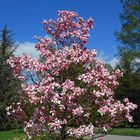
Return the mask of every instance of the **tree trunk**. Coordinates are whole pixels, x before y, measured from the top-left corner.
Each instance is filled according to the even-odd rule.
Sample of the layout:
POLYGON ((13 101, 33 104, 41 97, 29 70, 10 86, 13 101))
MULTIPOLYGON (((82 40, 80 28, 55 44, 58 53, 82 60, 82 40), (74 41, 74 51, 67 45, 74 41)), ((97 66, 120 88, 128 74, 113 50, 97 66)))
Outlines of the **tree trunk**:
POLYGON ((66 138, 65 125, 63 125, 60 133, 60 140, 65 140, 66 138))

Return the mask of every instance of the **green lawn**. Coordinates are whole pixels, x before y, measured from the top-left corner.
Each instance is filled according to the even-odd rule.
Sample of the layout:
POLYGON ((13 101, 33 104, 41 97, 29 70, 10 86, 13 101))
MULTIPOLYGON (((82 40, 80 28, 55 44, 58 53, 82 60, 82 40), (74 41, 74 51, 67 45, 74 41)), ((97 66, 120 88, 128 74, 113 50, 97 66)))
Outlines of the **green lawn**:
POLYGON ((22 140, 24 136, 23 130, 21 129, 22 130, 18 129, 20 130, 12 130, 4 131, 0 131, 0 140, 22 140))
MULTIPOLYGON (((19 131, 14 130, 4 131, 0 131, 0 140, 23 140, 24 136, 23 130, 21 129, 17 130, 19 131)), ((115 135, 119 135, 134 136, 140 136, 140 129, 128 128, 114 128, 116 129, 112 129, 114 130, 112 131, 108 134, 115 135)), ((41 138, 37 138, 39 139, 35 139, 37 140, 41 140, 41 138)), ((46 138, 44 139, 46 140, 46 138)), ((48 140, 50 140, 49 138, 48 140)))
POLYGON ((113 129, 110 133, 112 135, 120 135, 133 136, 140 136, 140 129, 136 128, 117 128, 113 129))

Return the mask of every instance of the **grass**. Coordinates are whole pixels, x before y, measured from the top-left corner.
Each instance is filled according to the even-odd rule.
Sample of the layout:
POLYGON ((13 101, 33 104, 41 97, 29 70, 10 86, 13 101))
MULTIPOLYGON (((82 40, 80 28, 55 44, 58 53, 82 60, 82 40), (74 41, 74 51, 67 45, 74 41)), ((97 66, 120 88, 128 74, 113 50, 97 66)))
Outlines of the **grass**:
POLYGON ((24 138, 24 134, 22 129, 18 129, 20 130, 12 130, 4 131, 0 131, 0 140, 22 140, 24 138))
MULTIPOLYGON (((2 131, 0 131, 0 140, 23 140, 24 136, 23 130, 21 129, 17 130, 16 132, 16 130, 2 131)), ((140 136, 140 129, 134 128, 116 128, 114 129, 108 134, 113 135, 118 135, 133 136, 140 136)), ((41 140, 41 138, 36 138, 38 139, 34 139, 37 140, 41 140)), ((47 140, 51 140, 49 139, 47 138, 47 140)), ((44 139, 46 140, 46 138, 44 139)))
POLYGON ((140 129, 136 128, 116 128, 114 129, 108 134, 113 135, 119 135, 132 136, 140 136, 140 129))

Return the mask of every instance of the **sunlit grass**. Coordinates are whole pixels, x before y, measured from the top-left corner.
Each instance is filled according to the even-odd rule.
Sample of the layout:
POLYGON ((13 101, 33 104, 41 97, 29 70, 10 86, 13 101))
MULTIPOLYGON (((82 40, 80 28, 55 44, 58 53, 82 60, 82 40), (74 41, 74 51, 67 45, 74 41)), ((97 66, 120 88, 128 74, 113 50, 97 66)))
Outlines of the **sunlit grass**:
POLYGON ((117 128, 113 129, 110 133, 112 135, 120 135, 133 136, 140 136, 140 129, 136 128, 117 128))
POLYGON ((23 140, 24 136, 23 130, 21 129, 17 130, 12 130, 4 131, 0 131, 0 140, 23 140))

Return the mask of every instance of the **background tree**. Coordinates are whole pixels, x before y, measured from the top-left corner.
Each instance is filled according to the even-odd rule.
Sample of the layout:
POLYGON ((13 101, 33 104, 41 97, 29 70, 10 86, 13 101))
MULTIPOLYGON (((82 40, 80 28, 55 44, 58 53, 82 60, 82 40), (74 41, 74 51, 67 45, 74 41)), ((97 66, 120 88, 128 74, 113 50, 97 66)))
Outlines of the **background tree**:
POLYGON ((111 66, 112 65, 108 63, 104 63, 106 64, 104 65, 106 69, 108 69, 109 72, 113 72, 114 70, 115 69, 111 66))
POLYGON ((12 124, 14 128, 14 126, 10 120, 8 119, 7 114, 5 109, 8 105, 17 100, 17 94, 19 87, 19 80, 16 79, 12 74, 11 68, 10 67, 8 63, 7 65, 7 59, 9 59, 9 57, 13 55, 13 53, 15 50, 17 46, 14 42, 12 38, 13 37, 13 33, 9 30, 8 30, 6 26, 5 26, 3 30, 1 31, 0 44, 0 130, 10 129, 12 126, 12 124))
POLYGON ((117 39, 119 43, 118 50, 118 55, 120 59, 120 64, 116 67, 118 67, 124 72, 124 76, 120 79, 120 85, 117 89, 116 91, 117 93, 117 98, 121 99, 124 97, 128 97, 128 98, 139 106, 138 109, 133 112, 134 114, 134 122, 140 126, 140 0, 121 0, 122 6, 123 6, 123 10, 121 14, 120 13, 121 28, 120 32, 117 32, 116 35, 117 39))

